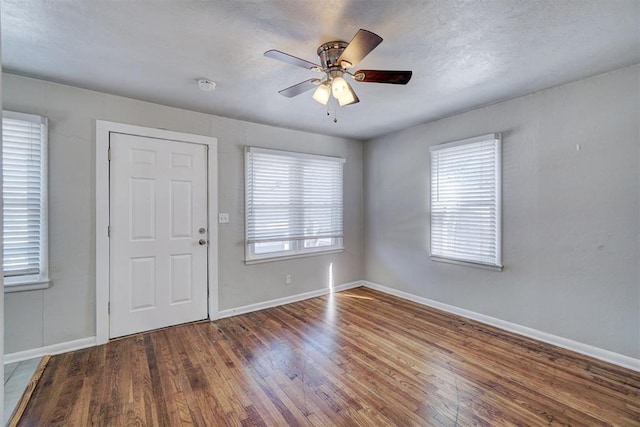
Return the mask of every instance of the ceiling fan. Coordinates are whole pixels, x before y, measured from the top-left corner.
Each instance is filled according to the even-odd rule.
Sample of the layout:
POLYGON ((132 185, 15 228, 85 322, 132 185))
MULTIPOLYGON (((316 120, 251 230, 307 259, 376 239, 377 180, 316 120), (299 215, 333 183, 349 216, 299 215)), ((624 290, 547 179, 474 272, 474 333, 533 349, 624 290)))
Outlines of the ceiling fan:
POLYGON ((398 84, 406 85, 412 77, 412 71, 368 70, 358 70, 352 73, 350 69, 356 65, 384 40, 375 33, 366 30, 360 29, 349 43, 342 41, 334 41, 322 44, 317 50, 318 55, 321 65, 299 58, 277 50, 269 50, 265 52, 264 56, 304 68, 324 73, 323 78, 313 78, 279 91, 281 95, 291 98, 315 88, 313 99, 324 105, 328 104, 331 94, 337 100, 340 106, 352 105, 359 102, 357 95, 349 83, 343 78, 346 74, 358 82, 398 84))

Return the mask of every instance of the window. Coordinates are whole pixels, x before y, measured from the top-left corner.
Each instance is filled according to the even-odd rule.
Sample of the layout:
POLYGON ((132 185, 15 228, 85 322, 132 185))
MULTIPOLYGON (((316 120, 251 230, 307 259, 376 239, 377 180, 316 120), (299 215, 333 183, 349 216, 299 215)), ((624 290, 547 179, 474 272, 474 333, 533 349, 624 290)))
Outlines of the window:
POLYGON ((339 158, 257 148, 248 146, 245 150, 246 231, 246 262, 276 258, 305 255, 320 252, 341 250, 343 246, 343 175, 344 159, 339 158))
POLYGON ((47 192, 47 118, 28 114, 3 111, 2 127, 3 227, 3 258, 5 291, 45 288, 48 284, 47 192))
POLYGON ((462 263, 501 269, 501 134, 491 134, 483 136, 434 146, 430 148, 431 156, 431 258, 435 260, 462 263))

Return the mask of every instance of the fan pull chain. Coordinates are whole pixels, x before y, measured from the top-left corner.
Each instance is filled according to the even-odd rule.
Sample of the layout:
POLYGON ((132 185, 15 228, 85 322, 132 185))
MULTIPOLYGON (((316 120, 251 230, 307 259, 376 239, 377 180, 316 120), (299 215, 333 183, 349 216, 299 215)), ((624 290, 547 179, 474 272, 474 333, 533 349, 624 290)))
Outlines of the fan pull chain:
MULTIPOLYGON (((327 103, 327 116, 331 116, 330 109, 332 103, 330 99, 330 102, 327 103)), ((333 118, 334 123, 337 123, 337 106, 338 105, 334 106, 334 120, 333 118)))

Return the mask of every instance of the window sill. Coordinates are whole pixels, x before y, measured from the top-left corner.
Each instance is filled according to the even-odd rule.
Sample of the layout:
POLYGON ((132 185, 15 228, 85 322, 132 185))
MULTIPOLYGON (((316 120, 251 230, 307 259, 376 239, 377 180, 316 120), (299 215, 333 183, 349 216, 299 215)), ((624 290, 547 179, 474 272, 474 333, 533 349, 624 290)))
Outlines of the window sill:
POLYGON ((503 266, 497 266, 485 264, 476 263, 467 261, 456 260, 452 259, 438 257, 434 256, 429 256, 432 261, 465 266, 495 271, 502 271, 503 266))
POLYGON ((29 282, 4 284, 4 293, 10 293, 28 291, 36 290, 40 290, 49 288, 51 284, 51 280, 45 280, 41 281, 29 281, 29 282))
POLYGON ((339 253, 344 252, 344 248, 334 249, 323 251, 314 251, 305 253, 301 253, 293 255, 279 256, 275 257, 254 259, 249 260, 245 260, 245 265, 257 264, 287 260, 299 258, 329 254, 339 253))

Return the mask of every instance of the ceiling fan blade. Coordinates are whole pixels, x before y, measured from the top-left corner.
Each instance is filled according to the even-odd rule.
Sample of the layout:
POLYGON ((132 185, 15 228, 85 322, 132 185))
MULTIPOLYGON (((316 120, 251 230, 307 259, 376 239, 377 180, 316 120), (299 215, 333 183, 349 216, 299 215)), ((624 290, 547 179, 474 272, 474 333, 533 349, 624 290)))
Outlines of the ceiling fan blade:
POLYGON ((319 70, 322 68, 320 66, 311 62, 288 54, 277 50, 269 50, 264 53, 264 56, 270 58, 274 59, 293 65, 308 69, 315 70, 319 70))
POLYGON ((359 82, 385 83, 390 84, 399 84, 404 85, 408 83, 412 76, 412 71, 400 71, 378 70, 358 70, 353 75, 354 79, 359 82))
POLYGON ((321 80, 317 78, 314 78, 307 80, 287 88, 279 91, 281 95, 291 98, 301 94, 317 87, 321 80))
POLYGON ((384 40, 381 37, 374 33, 363 29, 360 29, 349 43, 338 59, 337 63, 341 64, 343 60, 350 64, 347 68, 354 66, 358 63, 365 57, 377 46, 384 40))

